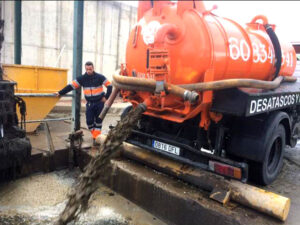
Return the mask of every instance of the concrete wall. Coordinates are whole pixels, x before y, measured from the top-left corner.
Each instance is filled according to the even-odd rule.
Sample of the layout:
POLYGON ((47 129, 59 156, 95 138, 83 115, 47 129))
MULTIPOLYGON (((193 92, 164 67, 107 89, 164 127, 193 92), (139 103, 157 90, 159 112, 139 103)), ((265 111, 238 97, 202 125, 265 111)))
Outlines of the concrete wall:
MULTIPOLYGON (((73 15, 74 1, 22 1, 22 64, 65 68, 69 69, 68 77, 70 82, 72 75, 72 59, 73 37, 73 15), (59 58, 60 52, 62 56, 59 58)), ((125 53, 126 45, 130 30, 135 24, 137 15, 137 11, 136 7, 127 5, 119 2, 105 1, 84 1, 84 15, 83 64, 89 60, 94 62, 96 71, 104 74, 110 79, 112 74, 119 65, 125 61, 125 53)), ((1 1, 2 5, 2 17, 5 21, 4 35, 5 39, 1 59, 2 63, 14 63, 14 1, 1 1)))

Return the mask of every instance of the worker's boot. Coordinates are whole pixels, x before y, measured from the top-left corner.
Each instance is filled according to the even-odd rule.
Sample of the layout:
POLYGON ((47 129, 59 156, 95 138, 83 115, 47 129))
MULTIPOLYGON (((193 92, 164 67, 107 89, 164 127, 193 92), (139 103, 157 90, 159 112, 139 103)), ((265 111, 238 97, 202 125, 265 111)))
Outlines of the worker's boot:
POLYGON ((93 141, 93 146, 99 146, 100 144, 96 142, 96 138, 100 135, 101 135, 101 130, 95 129, 92 131, 93 141))

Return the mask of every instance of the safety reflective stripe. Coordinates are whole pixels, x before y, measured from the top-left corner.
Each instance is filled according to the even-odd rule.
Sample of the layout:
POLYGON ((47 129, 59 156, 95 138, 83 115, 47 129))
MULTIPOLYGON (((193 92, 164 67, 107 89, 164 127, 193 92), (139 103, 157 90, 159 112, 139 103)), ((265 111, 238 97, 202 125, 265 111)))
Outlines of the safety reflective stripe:
POLYGON ((95 127, 101 129, 102 128, 102 124, 97 124, 96 122, 95 127))
POLYGON ((103 92, 103 87, 101 86, 97 86, 99 87, 87 87, 83 88, 84 92, 85 95, 88 96, 97 96, 102 94, 103 92))
POLYGON ((80 85, 77 80, 73 80, 71 84, 71 86, 74 88, 72 89, 76 89, 80 87, 80 85))
POLYGON ((94 130, 102 131, 101 130, 101 128, 94 128, 94 130))
POLYGON ((85 96, 89 97, 92 96, 99 96, 105 92, 96 93, 92 93, 87 91, 84 91, 85 96))
POLYGON ((86 90, 84 89, 90 89, 95 90, 101 88, 103 89, 102 85, 94 87, 85 87, 82 89, 86 90))
POLYGON ((106 87, 112 84, 106 79, 103 83, 106 87))

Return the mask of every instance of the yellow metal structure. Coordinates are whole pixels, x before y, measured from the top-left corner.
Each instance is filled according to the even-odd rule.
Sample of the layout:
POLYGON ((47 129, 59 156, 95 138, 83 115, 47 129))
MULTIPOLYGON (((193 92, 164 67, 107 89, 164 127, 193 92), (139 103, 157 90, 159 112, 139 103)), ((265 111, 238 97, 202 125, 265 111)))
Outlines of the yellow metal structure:
MULTIPOLYGON (((32 66, 17 65, 9 64, 3 64, 4 74, 4 79, 14 81, 17 83, 15 91, 18 93, 53 93, 59 90, 64 87, 67 83, 67 69, 53 68, 48 67, 32 66)), ((41 120, 45 118, 47 114, 51 111, 59 99, 59 97, 52 96, 54 97, 22 97, 26 103, 27 112, 26 119, 29 120, 41 120)), ((37 128, 40 123, 30 123, 26 125, 26 132, 33 132, 37 128)))

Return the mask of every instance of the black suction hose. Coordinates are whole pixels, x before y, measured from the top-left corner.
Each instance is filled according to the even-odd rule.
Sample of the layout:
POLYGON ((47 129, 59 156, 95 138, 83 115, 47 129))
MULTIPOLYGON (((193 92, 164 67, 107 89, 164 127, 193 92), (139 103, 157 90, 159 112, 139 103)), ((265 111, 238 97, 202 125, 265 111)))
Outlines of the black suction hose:
POLYGON ((282 56, 281 47, 277 36, 271 26, 272 25, 266 24, 264 26, 266 31, 270 38, 274 48, 275 53, 276 63, 275 65, 276 69, 273 80, 277 77, 278 77, 280 71, 282 60, 282 56))

